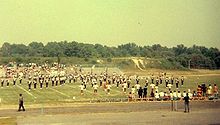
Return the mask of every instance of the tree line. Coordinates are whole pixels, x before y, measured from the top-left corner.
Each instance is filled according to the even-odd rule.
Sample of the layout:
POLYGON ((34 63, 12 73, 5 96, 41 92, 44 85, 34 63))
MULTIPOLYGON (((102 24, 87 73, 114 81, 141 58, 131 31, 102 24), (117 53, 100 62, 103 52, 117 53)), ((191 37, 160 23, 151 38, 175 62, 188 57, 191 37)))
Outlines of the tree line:
POLYGON ((126 57, 138 57, 155 58, 157 59, 162 58, 168 61, 172 62, 176 62, 186 68, 190 67, 193 68, 220 69, 220 51, 216 48, 210 47, 212 48, 206 48, 208 47, 194 45, 190 47, 187 47, 182 44, 169 48, 165 46, 161 46, 160 44, 156 44, 151 46, 140 46, 134 43, 130 43, 119 45, 116 47, 111 47, 99 44, 89 44, 81 43, 74 41, 70 42, 64 41, 59 42, 49 42, 45 45, 41 42, 32 42, 28 45, 22 44, 12 44, 5 42, 0 49, 0 56, 3 57, 68 57, 91 58, 103 58, 126 57))

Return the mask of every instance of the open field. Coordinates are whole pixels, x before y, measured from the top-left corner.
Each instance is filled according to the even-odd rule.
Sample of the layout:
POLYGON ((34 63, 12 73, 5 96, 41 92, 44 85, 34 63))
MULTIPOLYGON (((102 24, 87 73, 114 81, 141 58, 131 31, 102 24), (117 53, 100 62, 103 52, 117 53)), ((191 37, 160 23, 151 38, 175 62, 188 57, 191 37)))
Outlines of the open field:
MULTIPOLYGON (((111 89, 111 94, 107 94, 102 88, 98 88, 98 95, 94 95, 90 84, 88 85, 84 95, 80 95, 80 90, 79 86, 82 82, 68 83, 62 86, 52 87, 50 82, 48 89, 45 88, 41 89, 39 87, 35 90, 28 91, 27 80, 23 80, 22 85, 18 84, 14 87, 11 82, 9 87, 0 88, 0 96, 1 100, 0 107, 0 124, 3 125, 70 125, 74 124, 97 125, 105 124, 103 125, 115 125, 136 124, 140 125, 149 124, 173 124, 178 122, 178 124, 220 124, 219 118, 220 100, 212 101, 192 101, 190 104, 191 112, 186 114, 183 113, 183 101, 178 102, 178 112, 171 112, 170 106, 170 102, 130 102, 132 103, 125 102, 121 102, 120 99, 127 98, 127 93, 132 90, 128 89, 126 94, 123 93, 121 87, 117 88, 114 84, 111 89), (26 112, 16 112, 18 107, 18 94, 20 93, 24 94, 26 112), (118 102, 105 102, 106 98, 108 100, 113 99, 118 102), (100 100, 105 100, 100 104, 100 100)), ((177 77, 184 75, 185 79, 184 86, 179 88, 180 92, 191 88, 191 91, 196 90, 198 84, 204 83, 209 84, 216 84, 220 87, 220 74, 218 70, 214 71, 206 70, 192 71, 166 71, 168 76, 173 75, 177 77)), ((142 77, 150 76, 153 72, 156 76, 162 70, 151 70, 147 71, 137 71, 133 72, 133 75, 139 75, 142 77)), ((163 81, 163 85, 159 85, 159 91, 166 91, 166 89, 163 81)), ((141 79, 140 84, 144 86, 144 79, 141 79)), ((132 79, 132 86, 136 83, 134 79, 132 79)), ((124 74, 132 73, 132 71, 128 71, 124 74)), ((171 90, 176 90, 174 86, 171 90)), ((150 92, 148 88, 148 97, 150 92)))
MULTIPOLYGON (((48 90, 45 87, 42 89, 39 88, 39 85, 37 86, 38 88, 35 90, 28 91, 28 89, 27 80, 23 80, 22 85, 18 84, 18 80, 16 86, 13 86, 11 81, 9 88, 5 86, 2 88, 0 88, 0 99, 1 97, 0 108, 5 106, 3 105, 16 105, 18 102, 18 97, 19 93, 23 94, 25 99, 25 103, 26 107, 33 105, 42 104, 48 105, 52 104, 55 105, 61 103, 69 103, 83 101, 89 102, 95 100, 105 99, 112 98, 127 98, 127 94, 131 91, 129 88, 126 95, 122 92, 122 88, 119 86, 117 89, 116 85, 112 85, 110 94, 106 94, 106 93, 102 87, 98 88, 98 94, 96 95, 93 94, 93 89, 89 83, 87 86, 87 88, 82 96, 80 94, 80 90, 79 86, 81 82, 72 83, 68 83, 68 79, 66 84, 62 86, 52 87, 50 81, 49 86, 48 90)), ((182 75, 184 75, 185 79, 184 86, 180 86, 179 90, 182 92, 185 90, 191 89, 191 91, 196 90, 198 85, 203 83, 210 84, 216 84, 220 87, 220 74, 218 70, 216 71, 203 71, 197 72, 199 71, 194 71, 190 72, 182 71, 167 72, 168 76, 172 74, 175 76, 173 77, 178 77, 182 75)), ((163 81, 163 84, 159 85, 159 91, 168 91, 165 87, 165 83, 163 81)), ((144 77, 140 82, 141 86, 145 86, 144 77)), ((132 79, 131 87, 132 86, 136 84, 135 79, 132 79)), ((150 93, 150 87, 148 87, 148 97, 150 93)), ((175 85, 172 88, 172 90, 176 90, 175 85)), ((149 72, 144 76, 150 76, 149 72)), ((158 71, 153 74, 157 75, 158 71)), ((139 74, 142 75, 143 77, 143 74, 139 74)))

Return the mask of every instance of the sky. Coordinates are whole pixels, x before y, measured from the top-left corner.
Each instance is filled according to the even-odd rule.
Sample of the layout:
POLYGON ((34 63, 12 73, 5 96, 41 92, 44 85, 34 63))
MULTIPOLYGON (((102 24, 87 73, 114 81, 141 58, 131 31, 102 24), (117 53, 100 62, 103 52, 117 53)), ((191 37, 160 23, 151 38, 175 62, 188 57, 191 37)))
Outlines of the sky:
POLYGON ((216 47, 220 49, 220 0, 0 0, 0 45, 6 42, 19 44, 20 43, 28 45, 29 43, 34 41, 46 43, 56 41, 65 41, 63 40, 95 44, 97 43, 110 46, 115 46, 128 43, 133 42, 139 45, 147 45, 160 44, 163 46, 172 47, 181 44, 189 47, 195 44, 197 45, 209 47, 216 47))

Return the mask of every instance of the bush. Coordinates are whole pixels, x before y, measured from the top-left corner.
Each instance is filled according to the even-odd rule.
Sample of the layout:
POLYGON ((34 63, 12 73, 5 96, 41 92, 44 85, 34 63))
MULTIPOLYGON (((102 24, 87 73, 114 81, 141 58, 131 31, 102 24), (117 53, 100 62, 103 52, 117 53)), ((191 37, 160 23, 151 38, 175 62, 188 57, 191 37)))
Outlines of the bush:
POLYGON ((84 61, 87 62, 90 60, 88 58, 84 58, 84 61))
POLYGON ((93 64, 97 64, 97 61, 96 60, 92 60, 91 63, 93 64))
POLYGON ((112 59, 111 58, 107 58, 107 62, 112 62, 112 59))

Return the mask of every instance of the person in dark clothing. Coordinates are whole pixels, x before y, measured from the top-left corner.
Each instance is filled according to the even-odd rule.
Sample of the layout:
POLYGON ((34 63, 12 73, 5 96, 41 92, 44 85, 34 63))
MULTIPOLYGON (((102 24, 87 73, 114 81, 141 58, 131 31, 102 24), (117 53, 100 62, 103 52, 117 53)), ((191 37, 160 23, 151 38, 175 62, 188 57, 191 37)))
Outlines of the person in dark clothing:
POLYGON ((202 96, 206 96, 206 94, 207 88, 205 84, 202 84, 202 96))
POLYGON ((145 86, 143 90, 143 98, 147 98, 147 86, 145 86))
POLYGON ((184 98, 184 102, 185 110, 184 112, 189 112, 189 99, 188 92, 184 98))
POLYGON ((177 90, 179 86, 179 80, 180 79, 176 78, 176 86, 177 90))
POLYGON ((182 76, 181 79, 181 86, 183 86, 184 82, 184 76, 182 76))
POLYGON ((29 92, 31 89, 31 85, 32 83, 29 79, 28 84, 29 92))
POLYGON ((141 98, 142 98, 142 96, 143 90, 141 86, 138 91, 138 97, 141 98))
POLYGON ((24 100, 22 94, 19 94, 19 107, 18 111, 21 111, 21 107, 24 112, 25 110, 24 106, 23 103, 24 105, 24 100))

